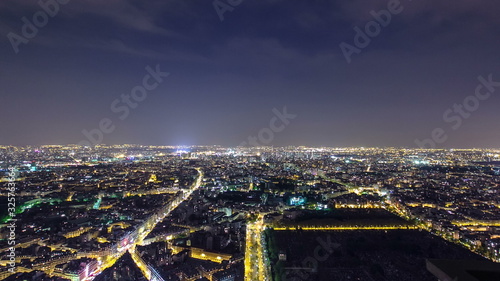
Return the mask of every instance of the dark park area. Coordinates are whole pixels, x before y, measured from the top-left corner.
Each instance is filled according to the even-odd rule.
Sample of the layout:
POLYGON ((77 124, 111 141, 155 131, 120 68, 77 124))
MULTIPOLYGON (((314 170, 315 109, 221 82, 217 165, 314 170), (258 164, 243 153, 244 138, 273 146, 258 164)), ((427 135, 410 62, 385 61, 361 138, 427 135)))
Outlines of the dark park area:
POLYGON ((425 259, 461 259, 484 260, 483 258, 459 246, 446 241, 423 230, 392 230, 388 231, 378 230, 320 231, 280 231, 268 230, 266 237, 269 249, 270 260, 273 267, 273 280, 304 280, 319 281, 340 280, 387 281, 435 281, 436 279, 426 268, 425 259))

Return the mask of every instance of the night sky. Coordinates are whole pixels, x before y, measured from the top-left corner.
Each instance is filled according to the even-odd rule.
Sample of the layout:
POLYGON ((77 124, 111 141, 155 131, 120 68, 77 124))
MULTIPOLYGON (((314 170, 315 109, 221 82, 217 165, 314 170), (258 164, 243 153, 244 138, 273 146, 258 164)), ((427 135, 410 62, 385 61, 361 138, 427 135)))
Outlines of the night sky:
POLYGON ((237 146, 255 136, 258 144, 272 145, 417 147, 415 140, 430 139, 435 128, 440 128, 438 147, 470 148, 475 147, 500 148, 500 87, 496 81, 480 88, 481 100, 475 96, 479 76, 500 82, 500 2, 496 0, 413 0, 382 0, 306 1, 284 0, 220 0, 217 4, 219 15, 212 0, 58 0, 41 0, 42 3, 56 4, 47 8, 54 16, 47 15, 36 0, 0 0, 0 145, 72 144, 87 140, 82 130, 93 131, 104 120, 103 144, 134 143, 152 145, 210 145, 237 146), (122 95, 130 95, 132 90, 141 88, 148 68, 161 70, 160 83, 152 78, 148 80, 150 91, 132 106, 121 100, 122 95), (361 48, 355 44, 356 31, 367 26, 372 27, 373 38, 361 48), (391 19, 379 25, 369 24, 379 10, 390 10, 391 19), (348 62, 340 46, 342 41, 356 49, 348 62), (23 16, 31 24, 36 20, 40 26, 36 34, 24 26, 23 16), (284 123, 275 115, 285 108, 292 117, 284 123), (468 102, 461 116, 456 110, 464 101, 468 102))

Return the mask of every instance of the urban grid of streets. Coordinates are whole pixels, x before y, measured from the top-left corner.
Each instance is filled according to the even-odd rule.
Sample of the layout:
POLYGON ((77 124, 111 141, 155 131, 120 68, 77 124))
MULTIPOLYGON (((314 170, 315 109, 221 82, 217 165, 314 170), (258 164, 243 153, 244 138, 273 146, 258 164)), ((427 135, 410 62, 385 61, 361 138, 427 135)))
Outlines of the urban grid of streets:
MULTIPOLYGON (((173 210, 181 203, 190 197, 191 194, 201 185, 203 178, 203 172, 197 167, 198 177, 187 192, 184 192, 182 198, 177 198, 165 206, 164 210, 151 216, 138 230, 118 243, 122 244, 125 239, 128 244, 124 246, 119 244, 119 251, 111 256, 104 256, 100 265, 96 272, 91 274, 85 281, 89 281, 93 279, 104 270, 114 265, 127 250, 131 254, 136 264, 141 270, 147 279, 151 281, 151 273, 145 264, 138 259, 135 251, 136 245, 141 245, 143 241, 154 228, 156 224, 160 222, 173 210)), ((265 281, 269 280, 269 268, 266 262, 266 256, 263 245, 263 230, 266 228, 263 222, 264 214, 259 214, 257 221, 247 224, 245 260, 245 280, 250 281, 265 281)))
MULTIPOLYGON (((195 190, 199 188, 203 180, 203 172, 197 167, 198 177, 195 182, 191 185, 190 189, 182 194, 182 196, 171 201, 159 212, 154 214, 148 219, 145 222, 138 230, 120 241, 118 247, 119 251, 109 256, 105 256, 101 258, 102 262, 95 272, 96 273, 90 275, 86 280, 92 280, 105 269, 114 265, 127 250, 131 253, 132 257, 136 257, 135 252, 135 247, 143 242, 143 241, 154 228, 156 224, 162 221, 173 210, 181 203, 190 197, 190 196, 195 190)), ((143 264, 134 259, 137 265, 145 275, 148 280, 151 280, 151 273, 147 267, 143 264)))
MULTIPOLYGON (((293 224, 281 224, 272 217, 294 209, 324 210, 327 204, 332 208, 364 208, 385 209, 411 222, 411 224, 323 225, 299 226, 301 230, 366 230, 423 229, 454 243, 459 244, 487 258, 498 261, 499 257, 496 236, 500 204, 495 196, 500 186, 500 150, 428 150, 357 148, 333 149, 305 148, 265 148, 242 150, 227 149, 218 147, 202 147, 192 152, 173 152, 171 157, 180 163, 192 162, 187 167, 195 167, 198 174, 193 183, 193 172, 183 185, 186 189, 166 201, 162 198, 141 223, 130 234, 111 239, 109 250, 80 251, 76 246, 58 245, 58 250, 74 254, 63 256, 54 255, 52 259, 34 262, 32 267, 17 266, 18 272, 42 271, 52 276, 65 277, 55 270, 56 266, 77 258, 97 259, 98 267, 83 280, 92 280, 106 269, 112 267, 127 251, 147 280, 159 280, 152 273, 153 269, 140 258, 135 246, 144 246, 144 241, 157 225, 182 203, 190 198, 194 191, 203 186, 204 198, 210 197, 218 200, 211 212, 215 213, 228 206, 241 212, 241 220, 246 221, 246 230, 239 241, 245 241, 244 258, 244 280, 271 280, 271 269, 264 231, 268 226, 277 231, 296 229, 293 224), (294 204, 286 200, 311 197, 306 207, 294 204), (234 201, 227 193, 246 195, 242 202, 234 201), (478 237, 492 234, 482 244, 478 237), (287 192, 281 191, 283 187, 292 189, 287 192)), ((34 173, 41 180, 25 185, 17 196, 35 196, 40 203, 52 205, 52 200, 71 201, 75 191, 70 188, 62 199, 44 196, 63 189, 64 185, 51 183, 58 182, 73 174, 63 174, 47 173, 54 167, 70 167, 82 164, 73 157, 75 148, 55 147, 18 149, 13 159, 5 158, 13 163, 23 163, 25 174, 30 175, 29 170, 41 167, 43 171, 34 173), (71 158, 61 158, 69 150, 71 158), (52 155, 61 160, 53 161, 52 155)), ((107 162, 120 160, 135 161, 133 154, 122 153, 123 147, 113 148, 103 147, 92 155, 81 154, 82 161, 107 162), (109 155, 109 159, 98 155, 109 155)), ((126 196, 137 196, 163 193, 168 191, 166 186, 158 184, 151 189, 119 189, 126 196)), ((18 245, 22 249, 37 244, 44 247, 54 248, 44 235, 18 245)), ((103 195, 96 190, 86 208, 99 209, 103 195)), ((152 155, 164 156, 163 151, 157 152, 155 147, 148 150, 141 148, 152 155)), ((156 182, 155 173, 143 173, 143 176, 155 176, 149 181, 156 182)), ((31 201, 27 201, 27 208, 31 208, 31 201)), ((121 182, 123 178, 117 176, 116 181, 121 182)))

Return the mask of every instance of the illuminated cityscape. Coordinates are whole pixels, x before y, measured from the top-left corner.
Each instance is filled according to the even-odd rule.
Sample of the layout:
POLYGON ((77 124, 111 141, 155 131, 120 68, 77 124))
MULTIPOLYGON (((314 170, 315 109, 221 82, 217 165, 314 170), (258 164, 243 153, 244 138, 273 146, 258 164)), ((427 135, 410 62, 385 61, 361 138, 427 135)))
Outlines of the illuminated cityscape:
MULTIPOLYGON (((432 249, 419 249, 414 268, 394 268, 394 261, 388 260, 364 270, 360 280, 377 279, 381 273, 387 278, 408 274, 418 274, 412 280, 427 280, 430 273, 425 271, 425 260, 432 258, 446 259, 451 258, 500 261, 500 202, 498 196, 500 185, 500 150, 475 149, 465 150, 451 149, 347 148, 274 147, 228 148, 214 146, 170 147, 131 145, 121 145, 88 147, 51 145, 34 147, 1 146, 1 167, 4 172, 1 195, 6 205, 9 192, 8 167, 15 167, 16 205, 14 217, 2 213, 1 246, 3 250, 1 280, 125 280, 234 280, 293 280, 286 276, 301 276, 302 280, 323 280, 325 272, 330 270, 329 276, 355 275, 355 265, 343 266, 332 264, 330 255, 347 262, 351 236, 361 241, 397 235, 396 241, 372 242, 378 244, 387 243, 386 249, 393 249, 400 242, 403 249, 407 240, 433 245, 432 249), (336 245, 334 250, 324 252, 315 266, 300 262, 307 258, 306 251, 316 248, 314 235, 327 235, 328 245, 336 245), (14 218, 17 225, 15 254, 16 273, 8 270, 9 224, 14 218), (302 246, 293 241, 309 244, 308 248, 297 252, 302 246), (310 238, 296 240, 305 235, 310 238)), ((404 256, 404 251, 389 254, 404 256)))
POLYGON ((305 1, 269 0, 0 0, 0 281, 500 281, 500 54, 500 0, 444 0, 337 0, 305 1))

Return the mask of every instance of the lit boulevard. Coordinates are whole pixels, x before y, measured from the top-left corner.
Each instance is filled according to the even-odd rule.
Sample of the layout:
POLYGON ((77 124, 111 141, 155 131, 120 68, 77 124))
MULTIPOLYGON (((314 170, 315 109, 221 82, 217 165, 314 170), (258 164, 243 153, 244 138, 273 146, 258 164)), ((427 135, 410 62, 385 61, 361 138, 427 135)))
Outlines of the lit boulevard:
POLYGON ((137 245, 141 245, 144 240, 157 224, 170 214, 177 206, 190 197, 193 192, 200 187, 203 179, 203 173, 200 168, 196 168, 198 174, 197 178, 190 188, 164 206, 164 208, 151 216, 135 231, 121 240, 117 246, 117 252, 109 255, 102 256, 98 258, 99 264, 98 268, 85 279, 83 280, 92 280, 104 270, 114 265, 117 260, 126 252, 129 251, 135 263, 141 270, 147 279, 151 281, 151 273, 148 267, 136 253, 135 248, 137 245))
POLYGON ((265 228, 263 221, 263 216, 261 213, 256 221, 257 222, 249 223, 247 225, 246 241, 245 262, 245 280, 249 281, 260 280, 258 281, 270 280, 268 263, 266 261, 267 254, 264 251, 265 245, 263 245, 263 237, 262 233, 265 228))

